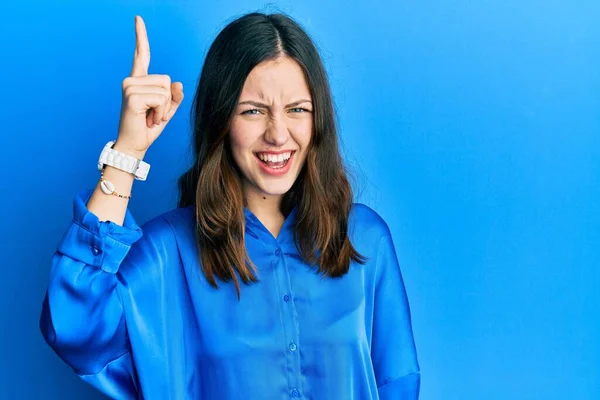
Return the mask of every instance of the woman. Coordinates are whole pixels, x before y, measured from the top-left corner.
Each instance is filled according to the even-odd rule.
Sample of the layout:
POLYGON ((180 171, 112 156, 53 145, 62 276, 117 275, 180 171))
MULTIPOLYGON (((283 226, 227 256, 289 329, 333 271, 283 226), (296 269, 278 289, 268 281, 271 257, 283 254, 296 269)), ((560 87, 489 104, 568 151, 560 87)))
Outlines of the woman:
POLYGON ((406 295, 389 228, 374 210, 353 201, 338 149, 332 102, 325 71, 314 44, 298 24, 285 15, 251 13, 231 22, 216 38, 207 55, 192 107, 196 159, 191 169, 181 177, 179 207, 138 226, 127 208, 133 181, 146 176, 105 155, 111 152, 140 160, 171 119, 183 99, 183 86, 164 75, 148 75, 150 51, 143 19, 136 17, 136 51, 131 76, 123 80, 123 103, 118 138, 100 158, 101 179, 95 189, 80 192, 74 198, 74 220, 60 242, 53 259, 50 281, 39 325, 47 342, 82 378, 113 398, 178 399, 417 399, 420 377, 406 295))

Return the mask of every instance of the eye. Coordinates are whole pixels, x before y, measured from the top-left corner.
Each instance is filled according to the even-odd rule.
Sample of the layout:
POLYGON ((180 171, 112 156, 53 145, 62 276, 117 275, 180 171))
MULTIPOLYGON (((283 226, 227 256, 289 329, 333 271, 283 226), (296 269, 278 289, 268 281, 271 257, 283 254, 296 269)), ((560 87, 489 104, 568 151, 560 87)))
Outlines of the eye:
POLYGON ((290 111, 295 112, 303 113, 305 112, 309 112, 311 111, 305 108, 299 107, 294 107, 296 108, 291 108, 290 111))
POLYGON ((260 113, 260 110, 256 108, 252 109, 250 109, 242 112, 241 114, 244 115, 256 115, 260 113))

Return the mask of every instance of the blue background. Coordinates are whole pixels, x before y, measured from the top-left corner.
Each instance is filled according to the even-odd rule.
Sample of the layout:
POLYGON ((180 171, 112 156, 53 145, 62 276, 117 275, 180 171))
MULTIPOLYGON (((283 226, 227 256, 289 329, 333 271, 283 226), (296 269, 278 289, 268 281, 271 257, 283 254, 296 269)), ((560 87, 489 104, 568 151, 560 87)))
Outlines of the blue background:
POLYGON ((122 79, 129 75, 135 42, 133 19, 139 13, 147 23, 152 55, 149 73, 166 73, 183 82, 187 98, 176 116, 145 157, 153 167, 147 182, 135 182, 131 209, 140 223, 175 206, 177 177, 189 165, 189 109, 205 52, 220 29, 234 17, 253 10, 288 12, 316 39, 329 72, 339 116, 344 155, 355 174, 356 198, 377 210, 391 227, 412 308, 414 329, 422 372, 422 399, 600 399, 600 61, 600 2, 540 0, 334 2, 314 1, 273 3, 226 1, 72 1, 6 2, 0 15, 2 98, 1 216, 0 343, 0 398, 101 399, 47 348, 37 326, 54 247, 71 219, 71 199, 77 190, 97 184, 96 164, 100 149, 117 134, 122 79))

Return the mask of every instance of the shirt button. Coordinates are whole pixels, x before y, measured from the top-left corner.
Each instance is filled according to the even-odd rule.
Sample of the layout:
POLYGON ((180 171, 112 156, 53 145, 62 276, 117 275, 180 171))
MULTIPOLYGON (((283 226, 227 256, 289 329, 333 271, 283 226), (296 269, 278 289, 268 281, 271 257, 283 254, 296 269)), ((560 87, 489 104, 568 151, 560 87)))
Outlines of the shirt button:
POLYGON ((92 249, 92 253, 95 255, 101 254, 100 253, 101 251, 97 246, 93 245, 91 249, 92 249))
POLYGON ((289 302, 290 298, 290 295, 289 294, 285 294, 283 297, 283 299, 285 302, 289 302))
POLYGON ((291 351, 295 351, 297 349, 297 345, 296 344, 292 342, 292 343, 289 344, 289 348, 291 351))
POLYGON ((278 249, 275 251, 275 255, 277 256, 280 256, 282 253, 280 249, 278 249))
POLYGON ((291 397, 296 398, 300 397, 300 392, 296 389, 292 389, 290 393, 291 397))

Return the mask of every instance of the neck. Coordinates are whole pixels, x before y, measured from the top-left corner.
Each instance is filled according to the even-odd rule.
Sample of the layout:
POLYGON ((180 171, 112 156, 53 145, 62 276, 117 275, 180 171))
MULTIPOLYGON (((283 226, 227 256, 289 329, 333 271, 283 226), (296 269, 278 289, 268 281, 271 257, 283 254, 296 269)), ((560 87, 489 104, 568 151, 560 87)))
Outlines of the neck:
POLYGON ((276 237, 285 219, 285 218, 280 211, 280 206, 283 195, 269 195, 256 192, 245 188, 244 193, 246 201, 247 207, 262 223, 276 237))
POLYGON ((247 207, 251 211, 257 216, 261 215, 271 217, 281 217, 280 206, 283 195, 272 195, 262 194, 246 190, 245 191, 245 196, 247 207))

